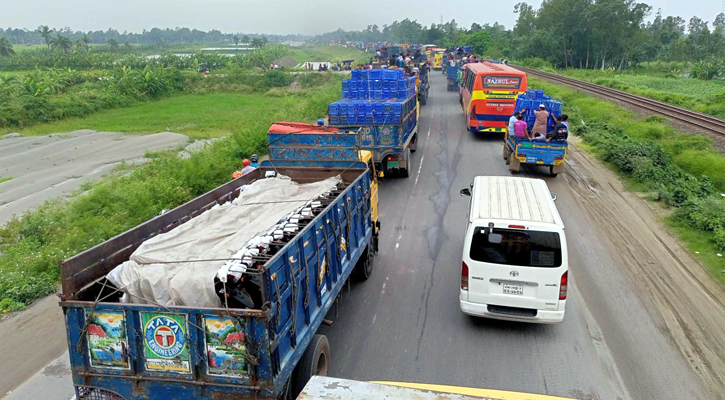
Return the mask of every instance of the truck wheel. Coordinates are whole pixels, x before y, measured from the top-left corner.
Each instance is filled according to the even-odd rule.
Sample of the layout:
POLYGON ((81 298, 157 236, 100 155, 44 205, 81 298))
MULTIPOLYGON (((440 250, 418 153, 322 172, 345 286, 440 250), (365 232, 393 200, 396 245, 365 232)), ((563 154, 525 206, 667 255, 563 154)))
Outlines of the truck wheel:
POLYGON ((427 103, 427 93, 423 95, 420 99, 420 104, 422 105, 426 105, 427 103))
POLYGON ((371 242, 366 248, 360 259, 359 259, 354 271, 355 276, 358 281, 365 281, 371 276, 373 269, 374 254, 371 242))
POLYGON ((515 156, 515 154, 511 153, 509 157, 509 168, 511 172, 519 172, 520 168, 520 162, 515 156))
POLYGON ((413 137, 413 138, 409 147, 411 151, 412 152, 416 152, 417 148, 417 144, 418 138, 416 133, 413 137))
POLYGON ((293 373, 294 377, 294 386, 293 398, 296 398, 313 375, 327 376, 329 368, 330 356, 330 349, 328 340, 325 335, 315 334, 312 340, 303 354, 293 373))

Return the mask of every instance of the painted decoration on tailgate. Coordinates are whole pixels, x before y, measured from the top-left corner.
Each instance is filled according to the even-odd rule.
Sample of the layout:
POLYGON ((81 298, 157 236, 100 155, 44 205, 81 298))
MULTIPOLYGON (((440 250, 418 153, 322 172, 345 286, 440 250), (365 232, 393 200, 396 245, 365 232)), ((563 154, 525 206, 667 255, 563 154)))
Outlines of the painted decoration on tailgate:
POLYGON ((228 376, 241 376, 247 374, 244 322, 243 318, 236 319, 229 317, 207 315, 205 319, 206 345, 207 354, 208 372, 211 375, 228 376))
POLYGON ((105 368, 130 369, 129 360, 127 334, 126 329, 124 312, 120 311, 97 311, 92 313, 87 308, 85 317, 88 319, 87 330, 87 335, 91 366, 97 368, 105 368))
POLYGON ((174 372, 187 373, 191 372, 189 350, 186 344, 188 331, 186 315, 178 314, 169 314, 142 312, 141 317, 143 329, 146 364, 146 369, 150 371, 174 372))

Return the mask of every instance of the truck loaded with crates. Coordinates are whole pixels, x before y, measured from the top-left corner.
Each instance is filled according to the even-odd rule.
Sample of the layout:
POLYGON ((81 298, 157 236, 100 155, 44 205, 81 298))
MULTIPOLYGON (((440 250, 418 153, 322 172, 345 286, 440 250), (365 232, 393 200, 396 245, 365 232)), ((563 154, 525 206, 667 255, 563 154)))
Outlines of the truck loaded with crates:
MULTIPOLYGON (((506 134, 503 148, 503 157, 508 165, 511 172, 519 172, 521 164, 538 165, 548 168, 550 176, 556 176, 563 172, 569 144, 565 141, 553 141, 547 142, 517 138, 510 134, 506 134)), ((547 122, 547 134, 551 132, 556 124, 555 117, 559 117, 562 113, 562 103, 552 99, 541 90, 529 90, 518 96, 514 108, 514 113, 521 112, 527 124, 527 129, 530 133, 536 120, 534 110, 538 110, 540 105, 544 105, 549 115, 547 122)))
POLYGON ((326 375, 331 355, 327 337, 316 333, 350 276, 362 281, 371 275, 380 224, 377 217, 377 183, 371 153, 354 146, 357 134, 310 130, 294 124, 274 124, 268 134, 270 158, 257 169, 61 263, 62 292, 60 305, 65 316, 73 382, 78 399, 289 399, 297 395, 312 375, 326 375))
POLYGON ((374 165, 384 176, 397 175, 408 178, 412 165, 412 154, 417 148, 419 108, 414 77, 404 77, 401 69, 353 70, 351 79, 342 81, 344 99, 328 104, 328 124, 342 132, 360 134, 356 144, 361 149, 372 152, 374 165))

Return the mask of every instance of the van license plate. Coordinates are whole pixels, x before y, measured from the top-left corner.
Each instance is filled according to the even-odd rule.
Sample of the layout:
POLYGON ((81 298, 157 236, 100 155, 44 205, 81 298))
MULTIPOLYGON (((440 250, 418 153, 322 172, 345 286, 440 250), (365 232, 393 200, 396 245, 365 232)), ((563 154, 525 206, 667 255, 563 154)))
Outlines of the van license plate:
POLYGON ((503 293, 506 294, 519 295, 523 295, 523 286, 521 285, 514 285, 504 284, 503 287, 503 293))

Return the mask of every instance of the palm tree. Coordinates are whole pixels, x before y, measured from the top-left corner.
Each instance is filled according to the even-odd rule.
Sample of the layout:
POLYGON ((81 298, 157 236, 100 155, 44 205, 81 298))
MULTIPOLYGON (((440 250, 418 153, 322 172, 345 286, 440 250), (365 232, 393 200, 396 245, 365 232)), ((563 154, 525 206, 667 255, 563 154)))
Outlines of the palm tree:
POLYGON ((243 35, 241 39, 241 42, 245 44, 249 44, 250 42, 250 37, 247 35, 243 35))
POLYGON ((82 39, 78 39, 75 43, 76 50, 81 53, 86 53, 88 50, 88 44, 82 39))
POLYGON ((64 53, 66 53, 71 49, 73 45, 71 41, 68 37, 57 34, 55 38, 51 38, 49 42, 50 47, 57 49, 64 53))
POLYGON ((259 48, 263 47, 265 44, 263 39, 259 38, 254 38, 253 40, 252 38, 250 45, 251 43, 252 47, 259 48))
POLYGON ((91 42, 91 38, 86 34, 84 34, 81 39, 80 39, 83 43, 88 44, 91 42))
POLYGON ((41 25, 37 30, 46 43, 49 49, 50 47, 51 34, 52 32, 47 25, 41 25))
POLYGON ((3 37, 1 38, 0 39, 0 57, 9 57, 14 55, 15 53, 12 44, 7 38, 3 37))
POLYGON ((107 44, 109 45, 112 52, 114 52, 119 49, 119 44, 118 40, 114 39, 115 38, 111 38, 107 40, 107 44))
POLYGON ((232 39, 235 44, 235 46, 239 46, 238 45, 240 41, 240 40, 239 36, 235 35, 234 35, 232 39))
POLYGON ((132 46, 129 41, 127 41, 124 43, 124 47, 126 51, 131 51, 132 47, 132 46))

